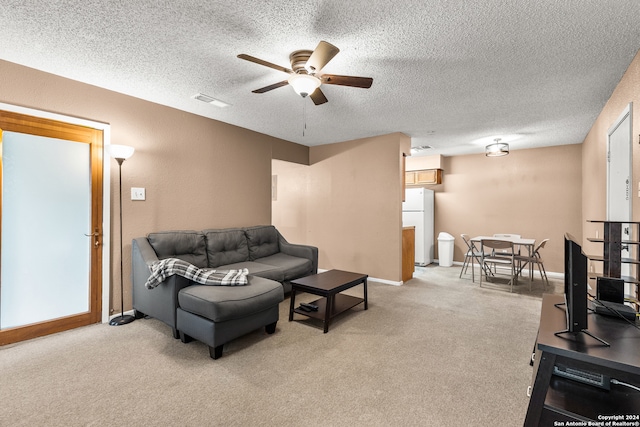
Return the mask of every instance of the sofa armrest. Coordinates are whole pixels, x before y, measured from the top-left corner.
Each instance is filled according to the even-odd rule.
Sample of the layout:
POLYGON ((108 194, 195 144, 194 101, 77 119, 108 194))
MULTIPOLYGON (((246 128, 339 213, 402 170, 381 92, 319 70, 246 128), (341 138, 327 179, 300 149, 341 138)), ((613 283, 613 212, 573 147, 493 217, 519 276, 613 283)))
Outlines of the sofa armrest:
POLYGON ((139 255, 137 261, 141 261, 145 263, 147 267, 153 263, 159 260, 155 251, 151 245, 146 237, 142 237, 133 239, 132 248, 136 249, 137 255, 139 255))
POLYGON ((310 245, 293 244, 289 243, 278 231, 279 241, 279 246, 280 252, 289 255, 309 259, 312 263, 312 274, 317 274, 318 266, 318 248, 310 245))
POLYGON ((174 335, 177 339, 176 320, 176 310, 178 306, 178 293, 182 289, 193 284, 190 280, 177 275, 171 276, 154 289, 146 289, 145 284, 151 273, 148 266, 159 260, 155 252, 145 237, 132 240, 132 280, 133 288, 132 293, 133 307, 136 311, 160 320, 172 327, 174 335))

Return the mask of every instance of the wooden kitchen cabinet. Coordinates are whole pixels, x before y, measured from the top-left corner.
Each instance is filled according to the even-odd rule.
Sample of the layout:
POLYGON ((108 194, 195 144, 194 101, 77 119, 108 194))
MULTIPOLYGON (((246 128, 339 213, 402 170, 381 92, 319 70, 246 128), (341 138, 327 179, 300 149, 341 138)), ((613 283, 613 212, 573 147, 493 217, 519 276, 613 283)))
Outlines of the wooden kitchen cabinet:
POLYGON ((427 170, 423 170, 409 171, 405 173, 405 181, 406 185, 436 185, 442 183, 442 169, 429 169, 427 170))
POLYGON ((415 268, 415 226, 408 226, 402 228, 402 281, 405 282, 412 279, 415 268))

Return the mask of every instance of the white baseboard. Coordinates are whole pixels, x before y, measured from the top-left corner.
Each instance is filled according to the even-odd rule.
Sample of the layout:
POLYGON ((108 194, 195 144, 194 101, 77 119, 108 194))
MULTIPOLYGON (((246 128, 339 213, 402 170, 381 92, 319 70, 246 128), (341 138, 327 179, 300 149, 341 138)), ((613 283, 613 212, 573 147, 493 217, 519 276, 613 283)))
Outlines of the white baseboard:
POLYGON ((405 282, 401 281, 392 281, 384 279, 381 279, 370 277, 369 276, 368 281, 372 281, 381 283, 389 285, 398 286, 400 286, 405 282))
MULTIPOLYGON (((369 276, 366 281, 372 281, 395 286, 399 286, 403 284, 405 282, 399 281, 392 281, 384 279, 381 279, 369 276)), ((320 273, 328 271, 329 270, 318 268, 318 273, 320 273)))
MULTIPOLYGON (((547 277, 549 278, 560 279, 564 280, 564 273, 552 272, 547 272, 547 277)), ((460 262, 454 261, 453 264, 455 265, 462 266, 464 262, 460 262)), ((537 275, 540 279, 540 275, 537 269, 535 269, 534 272, 534 277, 537 275)), ((525 273, 525 275, 528 275, 529 270, 527 269, 523 269, 523 273, 525 273)))

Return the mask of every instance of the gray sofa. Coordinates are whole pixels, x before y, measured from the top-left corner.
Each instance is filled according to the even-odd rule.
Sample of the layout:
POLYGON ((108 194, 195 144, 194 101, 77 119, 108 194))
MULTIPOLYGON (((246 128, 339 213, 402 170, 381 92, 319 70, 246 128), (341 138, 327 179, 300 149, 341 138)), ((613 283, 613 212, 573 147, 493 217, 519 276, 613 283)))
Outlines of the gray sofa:
MULTIPOLYGON (((147 236, 134 239, 132 243, 132 262, 133 306, 137 319, 147 315, 162 321, 171 327, 175 338, 180 338, 177 319, 180 306, 180 299, 192 298, 194 289, 190 289, 181 294, 182 289, 194 286, 200 286, 181 276, 170 276, 160 285, 152 289, 146 289, 145 284, 150 275, 149 265, 158 260, 169 258, 179 258, 200 268, 231 269, 247 268, 250 275, 279 282, 284 293, 291 290, 290 280, 318 273, 318 251, 316 247, 288 243, 274 226, 255 226, 255 227, 224 229, 209 229, 201 231, 171 231, 151 233, 147 236)), ((275 321, 272 316, 259 316, 255 329, 272 324, 274 330, 278 311, 275 307, 275 321)), ((225 333, 226 341, 230 340, 233 334, 225 333)), ((224 290, 226 294, 235 292, 232 288, 224 290)), ((247 329, 246 324, 236 329, 247 329)))

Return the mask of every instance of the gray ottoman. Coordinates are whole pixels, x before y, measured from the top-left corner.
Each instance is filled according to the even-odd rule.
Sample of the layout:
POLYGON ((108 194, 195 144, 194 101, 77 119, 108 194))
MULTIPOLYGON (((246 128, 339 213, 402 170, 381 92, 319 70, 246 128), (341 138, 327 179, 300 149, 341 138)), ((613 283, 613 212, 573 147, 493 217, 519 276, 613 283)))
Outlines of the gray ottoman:
POLYGON ((274 333, 279 316, 279 304, 284 298, 283 286, 278 282, 254 276, 249 276, 247 285, 241 286, 214 286, 194 285, 184 288, 179 292, 176 325, 180 335, 181 341, 185 343, 196 339, 208 345, 210 350, 210 356, 214 359, 219 358, 222 354, 224 344, 238 337, 264 326, 268 334, 274 333))

